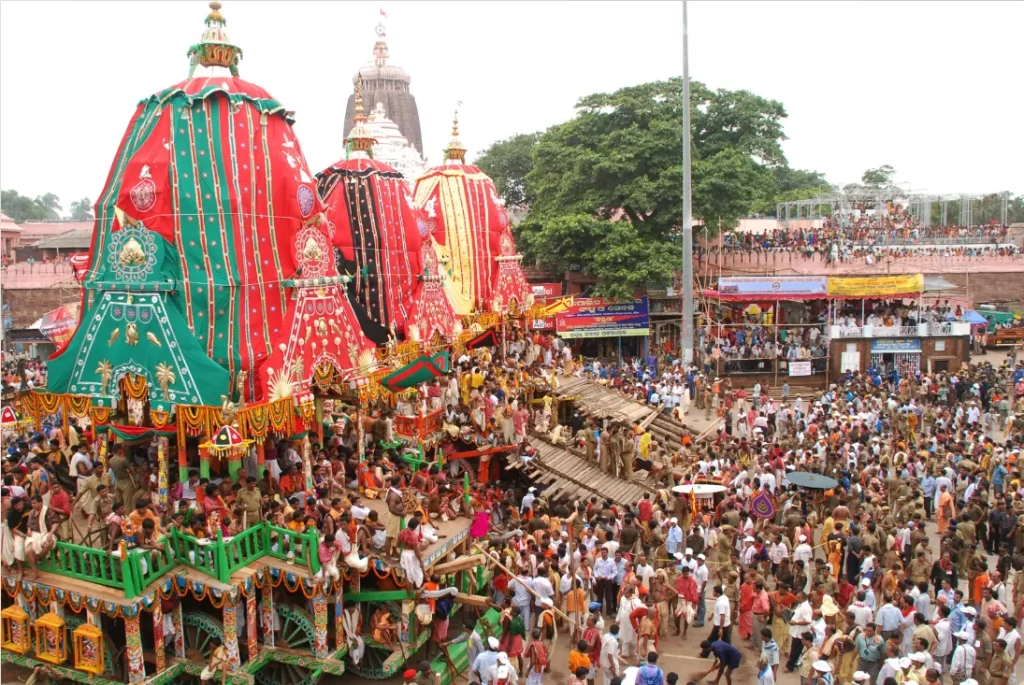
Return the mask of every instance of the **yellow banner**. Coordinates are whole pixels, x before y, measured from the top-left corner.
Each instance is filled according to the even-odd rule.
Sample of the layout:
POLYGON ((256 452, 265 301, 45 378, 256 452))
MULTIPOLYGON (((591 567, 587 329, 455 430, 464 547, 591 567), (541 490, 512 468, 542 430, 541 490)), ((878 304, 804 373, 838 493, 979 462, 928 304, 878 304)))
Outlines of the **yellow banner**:
POLYGON ((923 274, 910 274, 908 275, 899 275, 868 277, 828 277, 827 290, 829 296, 838 297, 881 297, 912 293, 919 293, 923 291, 923 274))

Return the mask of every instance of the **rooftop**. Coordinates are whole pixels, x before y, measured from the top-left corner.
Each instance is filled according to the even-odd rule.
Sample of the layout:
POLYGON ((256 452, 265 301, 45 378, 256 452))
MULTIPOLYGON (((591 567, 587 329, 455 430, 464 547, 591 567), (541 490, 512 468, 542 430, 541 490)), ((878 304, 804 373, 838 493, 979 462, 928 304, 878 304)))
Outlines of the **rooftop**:
POLYGON ((39 240, 32 246, 41 249, 88 250, 91 246, 93 231, 91 227, 87 229, 73 229, 57 235, 39 240))

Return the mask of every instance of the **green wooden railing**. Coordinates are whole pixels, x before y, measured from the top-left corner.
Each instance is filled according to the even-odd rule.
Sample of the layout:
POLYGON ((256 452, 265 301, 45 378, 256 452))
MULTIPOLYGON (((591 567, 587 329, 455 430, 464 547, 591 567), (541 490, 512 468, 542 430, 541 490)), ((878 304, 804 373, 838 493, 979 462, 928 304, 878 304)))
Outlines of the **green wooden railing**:
POLYGON ((132 549, 128 551, 128 563, 131 567, 135 589, 140 593, 146 589, 151 583, 155 582, 178 564, 177 560, 172 556, 169 538, 165 540, 163 549, 154 554, 152 550, 132 549))
POLYGON ((37 563, 40 570, 123 590, 128 599, 136 596, 137 590, 129 560, 122 560, 119 553, 111 553, 106 550, 77 545, 58 540, 47 557, 39 559, 37 563))
MULTIPOLYGON (((198 538, 175 529, 171 529, 171 545, 177 562, 190 567, 219 580, 217 569, 218 559, 223 557, 223 545, 216 542, 201 544, 198 538)), ((226 561, 221 565, 226 567, 226 561)))
POLYGON ((256 560, 264 556, 266 552, 268 538, 264 533, 264 524, 258 524, 225 541, 219 536, 218 545, 223 545, 226 565, 226 570, 218 569, 222 575, 226 574, 226 578, 218 578, 223 582, 228 582, 232 574, 256 560))
POLYGON ((154 554, 152 550, 130 549, 123 561, 120 553, 58 541, 48 556, 37 562, 41 570, 122 590, 129 599, 136 597, 153 583, 180 564, 194 569, 223 583, 230 583, 231 576, 242 568, 266 556, 287 560, 290 552, 295 564, 319 573, 320 567, 318 554, 319 536, 315 530, 298 532, 263 522, 227 540, 219 532, 217 540, 202 543, 194 536, 173 528, 165 540, 163 549, 154 554))
POLYGON ((319 537, 316 531, 298 532, 264 523, 265 549, 265 554, 278 559, 287 560, 290 552, 293 556, 294 563, 303 566, 308 566, 314 574, 319 572, 320 568, 318 553, 319 537))

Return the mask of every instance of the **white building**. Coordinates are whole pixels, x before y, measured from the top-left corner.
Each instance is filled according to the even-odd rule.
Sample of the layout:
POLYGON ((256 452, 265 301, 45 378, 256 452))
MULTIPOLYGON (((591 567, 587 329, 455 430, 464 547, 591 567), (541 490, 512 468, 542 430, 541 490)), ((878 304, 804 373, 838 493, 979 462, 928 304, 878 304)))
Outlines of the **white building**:
POLYGON ((388 118, 383 103, 378 102, 369 115, 365 127, 376 141, 373 147, 373 158, 391 166, 402 174, 406 182, 411 186, 426 169, 425 161, 418 151, 402 134, 397 124, 388 118))

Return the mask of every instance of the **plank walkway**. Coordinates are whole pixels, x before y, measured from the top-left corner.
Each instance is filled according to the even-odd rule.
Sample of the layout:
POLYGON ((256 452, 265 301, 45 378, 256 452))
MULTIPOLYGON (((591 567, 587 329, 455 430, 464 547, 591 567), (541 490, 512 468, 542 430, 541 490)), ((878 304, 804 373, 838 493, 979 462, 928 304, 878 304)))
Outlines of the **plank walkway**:
POLYGON ((530 435, 529 440, 532 447, 537 450, 537 458, 526 467, 517 459, 505 469, 523 471, 537 483, 545 486, 544 495, 550 498, 565 494, 574 499, 595 496, 621 504, 636 504, 646 491, 656 495, 656 490, 641 479, 646 479, 647 471, 640 471, 634 474, 634 480, 628 481, 604 472, 596 465, 589 462, 585 458, 563 446, 557 446, 536 435, 530 435))
POLYGON ((647 404, 627 397, 618 391, 586 378, 566 377, 559 377, 559 385, 554 394, 560 399, 570 400, 585 414, 597 419, 608 419, 632 426, 635 422, 640 421, 644 427, 648 427, 657 439, 671 443, 680 444, 686 426, 662 411, 660 407, 653 407, 647 404))

